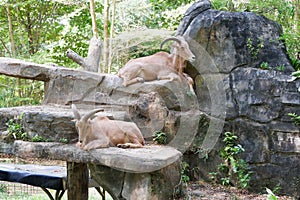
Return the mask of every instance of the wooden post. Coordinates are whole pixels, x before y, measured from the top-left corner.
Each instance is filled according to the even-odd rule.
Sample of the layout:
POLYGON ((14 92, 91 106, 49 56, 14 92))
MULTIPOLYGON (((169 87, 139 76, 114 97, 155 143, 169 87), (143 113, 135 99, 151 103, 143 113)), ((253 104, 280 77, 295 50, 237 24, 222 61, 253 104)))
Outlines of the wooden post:
POLYGON ((83 163, 67 162, 67 186, 68 200, 88 200, 88 189, 89 175, 89 171, 87 165, 88 164, 83 163))

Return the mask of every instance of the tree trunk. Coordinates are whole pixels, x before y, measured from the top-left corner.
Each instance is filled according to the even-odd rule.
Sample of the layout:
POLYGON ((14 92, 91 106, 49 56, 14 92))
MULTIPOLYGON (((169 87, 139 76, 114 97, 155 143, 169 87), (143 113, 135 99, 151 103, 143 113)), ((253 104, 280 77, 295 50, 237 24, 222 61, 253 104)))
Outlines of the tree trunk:
POLYGON ((101 45, 101 41, 98 39, 99 37, 97 26, 95 11, 95 4, 94 0, 90 0, 90 13, 92 21, 92 25, 93 35, 92 39, 90 41, 88 53, 87 59, 86 57, 85 61, 88 67, 89 66, 86 70, 96 72, 101 71, 100 66, 101 45))
POLYGON ((109 50, 109 35, 108 24, 109 18, 108 20, 109 14, 109 0, 104 0, 104 8, 103 12, 104 16, 104 51, 104 57, 103 64, 101 72, 106 73, 108 73, 108 68, 109 50))
POLYGON ((33 41, 33 37, 31 23, 30 10, 28 10, 27 13, 27 22, 25 26, 26 26, 26 29, 28 37, 29 50, 29 54, 32 55, 35 53, 34 43, 33 41))
POLYGON ((112 59, 113 59, 112 42, 114 34, 114 26, 115 14, 116 4, 116 0, 113 0, 111 17, 110 35, 109 47, 109 51, 108 66, 108 73, 112 72, 111 71, 112 59))
POLYGON ((100 63, 101 47, 101 41, 97 38, 94 35, 90 41, 88 52, 88 56, 86 57, 85 62, 87 66, 87 68, 85 68, 85 70, 95 72, 100 72, 99 65, 100 67, 100 63))
POLYGON ((90 13, 92 21, 93 36, 96 38, 100 37, 99 36, 97 28, 96 18, 95 11, 95 4, 94 0, 90 0, 90 13))
POLYGON ((9 31, 10 40, 11 44, 11 48, 12 56, 15 57, 16 57, 16 51, 14 37, 12 23, 10 10, 8 4, 6 7, 8 21, 9 31))

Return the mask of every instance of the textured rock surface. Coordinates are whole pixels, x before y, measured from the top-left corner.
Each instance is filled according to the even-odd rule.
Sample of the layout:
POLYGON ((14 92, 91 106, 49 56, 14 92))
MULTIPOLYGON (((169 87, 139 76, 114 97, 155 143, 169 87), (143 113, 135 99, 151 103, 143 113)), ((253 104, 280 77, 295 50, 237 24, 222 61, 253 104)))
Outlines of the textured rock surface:
MULTIPOLYGON (((211 10, 209 0, 204 0, 195 3, 186 13, 178 30, 178 34, 190 37, 190 47, 198 59, 187 67, 186 71, 194 80, 197 97, 186 94, 188 89, 187 85, 168 81, 157 81, 140 83, 125 87, 121 86, 122 80, 116 76, 99 74, 57 67, 52 67, 25 62, 13 59, 0 58, 0 74, 6 74, 11 76, 27 78, 44 81, 46 86, 44 105, 59 104, 68 108, 71 103, 76 103, 82 111, 92 109, 96 107, 105 106, 107 113, 115 118, 133 121, 138 125, 146 139, 151 139, 154 130, 161 130, 168 133, 168 143, 184 153, 190 146, 190 153, 185 153, 185 159, 189 160, 190 166, 199 169, 197 176, 202 178, 207 177, 209 172, 215 171, 218 161, 218 151, 221 145, 219 137, 222 132, 231 131, 238 135, 246 151, 242 156, 249 164, 253 173, 251 183, 252 189, 264 191, 264 187, 273 188, 279 183, 281 191, 298 197, 300 189, 300 157, 299 146, 300 138, 299 128, 294 125, 288 113, 295 112, 299 115, 300 97, 296 90, 300 85, 299 80, 289 83, 291 68, 283 43, 279 38, 282 31, 278 24, 261 16, 251 13, 228 12, 211 10), (263 62, 268 63, 270 69, 264 70, 260 67, 263 62), (201 159, 208 154, 208 160, 201 159)), ((56 141, 60 136, 76 140, 76 134, 69 123, 62 125, 53 119, 60 118, 62 122, 70 119, 70 111, 65 115, 58 116, 55 110, 51 110, 47 116, 41 112, 37 115, 31 111, 26 111, 24 119, 26 131, 41 134, 56 141), (46 129, 42 126, 48 126, 53 128, 46 129), (60 135, 63 131, 65 135, 60 135)), ((5 131, 5 120, 15 116, 22 110, 6 109, 1 109, 0 131, 5 131)), ((122 184, 116 182, 115 194, 121 194, 122 184)), ((138 186, 132 183, 125 186, 138 192, 138 186)), ((149 174, 141 179, 141 185, 149 182, 149 174)), ((116 177, 125 175, 122 171, 116 177)), ((128 196, 128 192, 124 191, 123 195, 128 196)), ((128 179, 136 180, 134 176, 128 179)))
POLYGON ((155 172, 151 173, 131 173, 121 172, 104 166, 94 165, 90 165, 89 168, 91 169, 92 175, 95 175, 94 179, 107 191, 114 195, 113 198, 118 200, 123 198, 128 199, 143 199, 147 200, 158 199, 164 200, 167 199, 173 199, 174 189, 180 185, 175 183, 179 183, 181 178, 180 169, 180 162, 175 162, 175 163, 155 172))
POLYGON ((89 163, 93 178, 110 193, 116 199, 121 199, 121 195, 128 199, 136 199, 144 195, 142 199, 172 199, 175 186, 180 185, 181 169, 181 152, 185 152, 190 146, 198 130, 199 122, 207 120, 207 116, 198 110, 197 97, 186 92, 190 89, 186 83, 166 80, 140 83, 125 87, 121 85, 122 81, 119 77, 112 75, 106 75, 57 67, 51 67, 22 61, 14 59, 0 58, 0 74, 5 74, 10 76, 28 78, 45 82, 45 95, 43 105, 28 107, 0 108, 0 133, 4 133, 7 128, 5 124, 9 119, 16 119, 22 114, 22 119, 18 121, 31 138, 37 135, 48 141, 59 141, 66 138, 70 143, 76 142, 78 137, 74 125, 70 104, 75 103, 81 114, 95 108, 103 108, 105 111, 97 114, 106 115, 113 119, 116 119, 135 122, 141 130, 144 137, 147 141, 152 141, 152 136, 155 131, 164 131, 168 133, 168 142, 171 147, 147 147, 139 149, 120 149, 116 148, 100 149, 90 152, 82 151, 74 146, 66 145, 59 143, 49 143, 15 142, 14 147, 8 146, 4 143, 0 145, 1 152, 13 153, 21 157, 35 157, 65 160, 70 162, 89 163), (118 177, 113 179, 110 177, 118 177))
MULTIPOLYGON (((146 139, 152 140, 152 134, 156 131, 163 131, 168 130, 170 140, 176 135, 178 127, 175 123, 180 123, 181 116, 191 115, 196 120, 191 120, 192 131, 189 144, 194 139, 191 137, 197 133, 198 121, 200 117, 205 118, 198 110, 197 100, 195 96, 188 95, 188 85, 180 82, 163 80, 143 83, 139 83, 126 87, 121 86, 122 81, 119 77, 112 75, 105 75, 85 71, 81 71, 59 67, 52 67, 6 58, 0 58, 0 73, 12 76, 44 81, 46 86, 45 91, 45 95, 43 104, 48 106, 43 106, 30 109, 20 107, 16 108, 1 109, 2 120, 0 122, 2 131, 6 129, 5 124, 9 118, 15 118, 23 112, 23 125, 25 130, 31 136, 38 135, 51 141, 57 141, 57 139, 64 138, 74 141, 76 132, 71 121, 72 116, 69 109, 71 103, 76 103, 81 111, 86 112, 97 107, 103 107, 107 113, 117 119, 129 121, 133 121, 138 125, 146 139)), ((181 141, 182 145, 178 144, 183 152, 189 147, 181 141)), ((184 130, 179 133, 184 134, 184 130)))
POLYGON ((180 166, 182 153, 171 147, 161 146, 148 146, 144 148, 132 149, 122 149, 114 147, 93 150, 88 152, 81 150, 74 145, 55 143, 46 143, 44 142, 36 143, 20 141, 14 141, 14 154, 19 157, 24 158, 46 158, 56 160, 64 160, 68 162, 87 163, 91 172, 91 177, 102 187, 111 194, 114 199, 118 200, 123 198, 128 199, 172 199, 174 193, 174 189, 180 181, 181 175, 181 168, 180 166))
POLYGON ((157 171, 181 159, 181 153, 172 147, 160 146, 148 146, 143 148, 131 149, 123 149, 115 147, 106 148, 89 151, 85 151, 78 148, 74 145, 57 143, 36 142, 36 143, 20 141, 14 141, 14 153, 18 156, 24 158, 32 157, 39 158, 47 158, 55 160, 64 160, 69 162, 86 163, 91 163, 97 165, 103 165, 121 171, 133 173, 145 173, 157 171))
MULTIPOLYGON (((252 189, 262 191, 266 187, 273 188, 280 183, 281 192, 300 197, 300 136, 299 127, 294 125, 287 113, 295 113, 300 114, 300 95, 297 89, 300 85, 299 79, 293 82, 289 82, 290 74, 293 70, 286 53, 284 45, 279 38, 282 33, 280 25, 264 17, 248 12, 224 12, 210 9, 210 1, 203 0, 195 3, 186 13, 178 30, 178 34, 190 37, 190 44, 197 57, 197 61, 188 67, 187 71, 195 80, 199 106, 199 110, 225 121, 225 126, 222 132, 231 131, 238 135, 246 151, 242 156, 249 164, 253 173, 251 183, 252 189), (215 82, 225 93, 224 102, 220 104, 225 114, 223 118, 213 113, 217 97, 206 80, 211 80, 218 75, 222 77, 220 82, 215 82), (267 62, 270 68, 264 71, 260 66, 263 62, 267 62), (281 70, 278 69, 283 66, 281 70)), ((207 162, 195 155, 186 153, 185 158, 195 167, 200 169, 198 176, 202 178, 206 176, 215 169, 218 164, 218 149, 222 146, 219 140, 214 147, 216 151, 211 151, 207 162)), ((200 133, 194 143, 194 148, 199 147, 204 136, 200 133)))

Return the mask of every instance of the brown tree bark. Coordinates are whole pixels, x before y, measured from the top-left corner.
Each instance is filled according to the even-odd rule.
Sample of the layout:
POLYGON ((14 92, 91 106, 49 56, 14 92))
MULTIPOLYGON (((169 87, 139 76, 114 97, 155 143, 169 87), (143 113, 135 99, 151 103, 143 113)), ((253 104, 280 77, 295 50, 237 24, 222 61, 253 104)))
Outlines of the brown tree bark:
POLYGON ((104 52, 103 64, 101 72, 106 73, 108 73, 108 69, 109 51, 109 32, 108 28, 109 16, 109 0, 104 0, 104 7, 103 11, 104 19, 104 31, 103 36, 104 34, 104 39, 103 54, 104 52))
POLYGON ((67 162, 67 187, 68 199, 71 200, 88 200, 88 191, 89 173, 87 165, 88 164, 83 163, 67 162))
POLYGON ((97 28, 96 18, 95 11, 95 4, 94 0, 90 0, 90 13, 92 21, 93 36, 96 38, 100 37, 99 36, 97 28))
POLYGON ((30 10, 27 10, 26 21, 27 19, 26 28, 27 33, 28 37, 29 50, 29 54, 32 55, 36 52, 35 51, 33 37, 31 24, 32 24, 30 13, 30 10))
POLYGON ((111 71, 111 68, 113 56, 112 47, 112 42, 114 34, 114 26, 115 14, 116 4, 116 0, 113 0, 112 6, 111 17, 110 35, 109 47, 109 51, 108 66, 108 73, 112 72, 111 71))

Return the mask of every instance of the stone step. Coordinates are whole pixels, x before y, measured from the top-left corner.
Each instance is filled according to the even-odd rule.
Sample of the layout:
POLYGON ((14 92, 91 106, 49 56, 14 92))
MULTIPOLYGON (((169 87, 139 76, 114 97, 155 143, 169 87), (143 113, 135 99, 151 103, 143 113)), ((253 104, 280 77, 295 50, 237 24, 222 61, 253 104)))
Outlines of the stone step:
MULTIPOLYGON (((47 141, 60 141, 63 139, 73 143, 78 140, 78 135, 73 121, 74 117, 70 106, 57 105, 51 104, 53 105, 32 106, 28 106, 5 108, 0 108, 0 134, 6 131, 7 127, 6 123, 11 119, 16 119, 17 123, 21 124, 24 130, 31 139, 35 136, 38 136, 47 141)), ((121 107, 115 106, 104 106, 96 106, 99 108, 103 108, 104 112, 98 113, 112 119, 130 121, 130 120, 125 111, 121 107)), ((89 111, 96 108, 94 105, 89 107, 78 105, 78 109, 81 114, 84 114, 89 111)))
POLYGON ((14 152, 16 156, 23 158, 44 158, 56 160, 63 160, 69 162, 85 163, 99 165, 103 165, 121 171, 133 173, 145 173, 157 171, 179 160, 183 154, 174 148, 168 146, 150 145, 143 148, 125 149, 114 147, 84 151, 72 144, 53 143, 45 142, 36 142, 14 141, 14 152))

